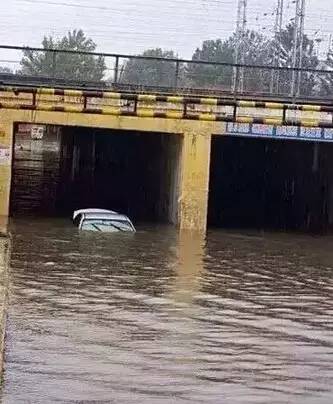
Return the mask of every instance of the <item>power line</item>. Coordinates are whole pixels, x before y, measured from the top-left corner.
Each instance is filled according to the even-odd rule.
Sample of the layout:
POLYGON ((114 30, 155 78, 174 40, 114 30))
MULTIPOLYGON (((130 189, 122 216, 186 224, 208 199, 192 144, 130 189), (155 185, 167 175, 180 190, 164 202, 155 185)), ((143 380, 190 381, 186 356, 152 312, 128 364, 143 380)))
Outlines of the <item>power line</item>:
MULTIPOLYGON (((89 32, 90 36, 95 37, 104 49, 112 48, 112 39, 119 44, 120 49, 129 48, 124 45, 129 40, 133 39, 131 47, 140 50, 138 46, 150 47, 154 44, 166 48, 177 46, 176 51, 187 52, 196 46, 195 42, 220 37, 225 38, 234 31, 231 26, 233 18, 225 18, 221 29, 218 25, 220 18, 215 11, 220 7, 224 15, 236 15, 235 1, 227 0, 166 0, 160 1, 163 11, 156 7, 157 0, 153 3, 142 1, 141 6, 137 7, 139 0, 124 0, 123 3, 118 2, 98 1, 93 2, 81 0, 14 0, 15 7, 23 12, 13 13, 4 9, 2 15, 4 23, 0 29, 0 33, 6 40, 8 32, 16 32, 20 42, 20 37, 30 43, 31 39, 24 33, 38 29, 41 35, 45 32, 54 35, 65 35, 64 25, 72 21, 74 26, 81 27, 89 32), (58 11, 53 13, 51 24, 47 26, 48 16, 38 19, 45 22, 44 27, 34 24, 35 19, 26 19, 27 23, 21 24, 16 20, 37 11, 49 13, 59 7, 61 11, 61 19, 58 11), (196 5, 205 4, 205 12, 196 5), (151 21, 143 27, 144 18, 151 21), (35 7, 24 6, 24 2, 35 7), (180 25, 182 35, 178 34, 180 25), (161 10, 158 16, 156 10, 161 10), (145 29, 148 24, 150 30, 145 29)), ((272 38, 276 30, 276 13, 270 2, 278 0, 266 0, 269 4, 263 8, 256 2, 247 5, 246 14, 246 28, 261 31, 272 38)), ((307 15, 307 27, 309 23, 309 17, 313 18, 319 16, 321 23, 328 21, 331 15, 321 9, 312 9, 307 15)), ((287 8, 288 2, 284 0, 286 21, 292 10, 287 8)), ((323 35, 332 32, 329 27, 321 27, 320 31, 323 35)), ((312 33, 318 31, 319 27, 315 29, 311 27, 302 32, 312 33)), ((242 58, 243 52, 239 48, 238 59, 242 58)), ((38 39, 35 34, 34 44, 38 39)), ((325 42, 329 43, 326 37, 325 42)))
MULTIPOLYGON (((40 4, 47 5, 64 7, 77 8, 92 9, 104 11, 109 10, 113 10, 112 8, 105 6, 95 6, 76 3, 72 3, 59 1, 54 1, 44 0, 46 1, 38 0, 15 0, 18 2, 33 4, 40 4)), ((228 5, 232 5, 233 1, 229 0, 225 1, 221 0, 210 0, 210 3, 219 5, 223 4, 228 5)), ((181 2, 182 4, 187 2, 188 3, 192 4, 194 3, 190 0, 182 0, 181 2)), ((177 4, 177 1, 174 0, 170 1, 177 4)))

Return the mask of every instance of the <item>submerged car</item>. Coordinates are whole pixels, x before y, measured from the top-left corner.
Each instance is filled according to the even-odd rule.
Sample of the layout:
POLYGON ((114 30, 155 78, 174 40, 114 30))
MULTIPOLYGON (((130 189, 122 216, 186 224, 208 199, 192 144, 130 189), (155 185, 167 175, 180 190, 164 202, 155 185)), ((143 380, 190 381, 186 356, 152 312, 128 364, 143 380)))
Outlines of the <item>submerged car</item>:
POLYGON ((100 209, 92 209, 84 209, 75 211, 73 215, 73 220, 76 225, 78 225, 79 230, 111 233, 116 232, 136 232, 135 228, 130 219, 126 216, 110 210, 100 209))

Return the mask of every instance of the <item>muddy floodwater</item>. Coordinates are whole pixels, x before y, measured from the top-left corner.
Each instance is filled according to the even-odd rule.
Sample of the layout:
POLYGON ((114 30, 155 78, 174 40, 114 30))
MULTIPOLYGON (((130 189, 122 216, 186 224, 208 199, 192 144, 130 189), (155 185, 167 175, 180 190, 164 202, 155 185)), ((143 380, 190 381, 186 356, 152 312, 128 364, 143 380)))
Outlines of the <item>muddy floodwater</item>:
POLYGON ((16 221, 11 224, 10 283, 10 302, 7 328, 5 369, 2 397, 3 403, 221 403, 328 403, 333 403, 333 237, 318 237, 252 232, 210 231, 205 241, 185 234, 181 236, 171 227, 140 227, 136 235, 112 235, 80 234, 66 220, 16 221))

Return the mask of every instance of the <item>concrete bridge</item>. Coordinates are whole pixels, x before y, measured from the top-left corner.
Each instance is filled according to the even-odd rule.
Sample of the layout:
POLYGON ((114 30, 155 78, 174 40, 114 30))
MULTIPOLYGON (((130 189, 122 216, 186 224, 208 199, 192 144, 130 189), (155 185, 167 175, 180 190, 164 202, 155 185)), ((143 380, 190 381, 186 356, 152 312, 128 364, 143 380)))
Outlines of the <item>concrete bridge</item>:
MULTIPOLYGON (((64 128, 88 128, 106 130, 105 137, 110 133, 120 135, 139 134, 144 146, 148 134, 153 134, 157 138, 163 135, 163 140, 159 147, 160 155, 154 169, 160 172, 156 179, 163 189, 156 191, 159 196, 159 204, 164 220, 183 228, 202 232, 206 230, 212 137, 224 136, 227 132, 227 124, 231 122, 241 124, 272 125, 282 127, 333 128, 332 114, 333 106, 327 103, 317 104, 305 104, 259 100, 234 99, 219 97, 151 94, 58 88, 18 87, 0 86, 0 214, 7 217, 10 213, 10 196, 14 182, 12 177, 13 159, 15 152, 15 128, 18 123, 33 124, 54 125, 64 128)), ((144 160, 148 163, 156 158, 154 146, 147 151, 144 160)), ((91 150, 97 146, 92 144, 91 150)))

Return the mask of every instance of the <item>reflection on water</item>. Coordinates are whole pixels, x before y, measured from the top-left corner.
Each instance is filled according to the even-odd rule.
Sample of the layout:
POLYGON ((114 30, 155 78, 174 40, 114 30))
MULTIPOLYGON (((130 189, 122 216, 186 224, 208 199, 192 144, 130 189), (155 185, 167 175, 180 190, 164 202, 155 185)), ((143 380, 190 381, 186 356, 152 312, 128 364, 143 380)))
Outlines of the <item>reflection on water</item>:
POLYGON ((333 391, 333 238, 313 238, 305 236, 235 234, 218 231, 210 233, 206 241, 187 235, 178 235, 174 229, 166 227, 141 228, 136 235, 80 235, 66 223, 58 221, 12 223, 11 282, 11 302, 9 311, 3 403, 97 402, 102 403, 171 403, 175 402, 212 403, 331 403, 333 391))

